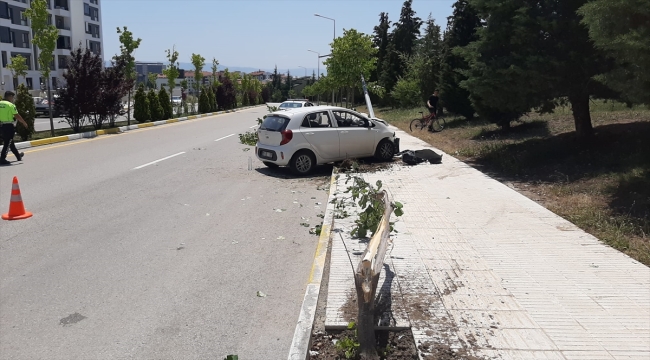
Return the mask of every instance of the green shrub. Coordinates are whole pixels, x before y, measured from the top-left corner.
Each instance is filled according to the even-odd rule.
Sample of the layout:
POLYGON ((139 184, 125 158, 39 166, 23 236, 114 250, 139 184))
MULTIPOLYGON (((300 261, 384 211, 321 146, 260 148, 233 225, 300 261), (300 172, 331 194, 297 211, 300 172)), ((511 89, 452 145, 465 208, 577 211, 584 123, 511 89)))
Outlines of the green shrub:
POLYGON ((35 131, 34 127, 35 113, 35 107, 33 98, 24 84, 20 84, 17 90, 16 100, 15 104, 18 112, 28 125, 27 129, 21 124, 16 125, 16 131, 23 141, 27 141, 35 131))
POLYGON ((204 88, 199 97, 198 109, 200 114, 202 114, 210 112, 210 106, 208 97, 207 93, 204 88))
POLYGON ((147 96, 149 101, 149 106, 150 116, 152 121, 157 121, 162 120, 163 114, 163 109, 160 104, 158 96, 153 89, 148 92, 147 96))
POLYGON ((168 94, 164 88, 162 86, 158 94, 159 103, 163 110, 163 115, 162 120, 172 119, 173 115, 173 110, 172 105, 169 94, 168 94))
POLYGON ((392 97, 397 104, 401 108, 410 108, 420 106, 424 106, 421 99, 421 95, 419 85, 417 81, 403 78, 400 78, 396 84, 391 94, 392 97))
POLYGON ((139 123, 143 123, 150 120, 151 118, 149 106, 149 100, 147 94, 145 93, 144 86, 140 85, 135 95, 134 100, 134 117, 139 123))

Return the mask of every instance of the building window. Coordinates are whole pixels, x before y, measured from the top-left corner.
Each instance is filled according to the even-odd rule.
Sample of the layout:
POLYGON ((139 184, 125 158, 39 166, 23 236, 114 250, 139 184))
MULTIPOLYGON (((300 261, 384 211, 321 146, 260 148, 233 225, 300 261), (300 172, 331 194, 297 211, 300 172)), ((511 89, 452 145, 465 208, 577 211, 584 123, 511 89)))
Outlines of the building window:
POLYGON ((95 54, 100 55, 101 55, 101 45, 99 42, 93 41, 88 41, 88 48, 91 49, 89 50, 95 54))
POLYGON ((55 25, 57 29, 71 30, 69 26, 66 26, 64 18, 59 16, 56 16, 55 19, 55 25))
POLYGON ((59 37, 57 40, 57 49, 71 49, 71 44, 70 37, 66 36, 59 36, 59 37))
POLYGON ((99 38, 100 36, 100 30, 99 25, 94 24, 86 22, 86 32, 87 34, 91 34, 93 38, 99 38))
POLYGON ((28 89, 33 90, 33 79, 31 78, 26 78, 26 82, 27 86, 28 89))
POLYGON ((25 26, 29 26, 28 20, 26 15, 24 11, 20 11, 20 21, 21 25, 25 26))
POLYGON ((67 63, 67 57, 62 55, 59 55, 58 58, 58 68, 61 69, 66 69, 68 68, 67 63))
POLYGON ((9 7, 7 2, 2 1, 1 3, 0 1, 0 18, 8 19, 12 18, 11 17, 9 10, 9 7))
POLYGON ((57 83, 57 79, 56 77, 52 77, 52 87, 53 89, 57 89, 58 87, 57 83))
POLYGON ((84 15, 88 16, 94 21, 98 21, 99 19, 99 12, 98 8, 93 7, 88 5, 89 4, 84 3, 84 15))
POLYGON ((2 51, 2 67, 5 68, 6 68, 8 61, 7 53, 6 51, 2 51))
POLYGON ((90 3, 98 5, 98 0, 90 0, 90 3))
POLYGON ((55 8, 56 9, 60 9, 69 10, 68 5, 68 1, 66 0, 55 0, 54 4, 55 8))
POLYGON ((5 43, 12 43, 12 40, 11 31, 9 27, 1 27, 0 25, 0 42, 5 43))

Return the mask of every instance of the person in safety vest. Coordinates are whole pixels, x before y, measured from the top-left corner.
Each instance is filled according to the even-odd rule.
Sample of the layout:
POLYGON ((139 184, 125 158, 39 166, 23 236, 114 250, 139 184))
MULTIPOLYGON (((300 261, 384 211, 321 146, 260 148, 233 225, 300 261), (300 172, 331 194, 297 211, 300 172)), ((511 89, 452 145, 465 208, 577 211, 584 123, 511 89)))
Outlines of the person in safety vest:
POLYGON ((15 119, 19 121, 22 126, 28 127, 27 123, 24 120, 18 113, 16 107, 13 103, 16 94, 8 90, 4 95, 4 100, 0 101, 0 132, 3 142, 2 150, 0 156, 0 165, 7 165, 11 163, 5 159, 10 148, 18 161, 22 161, 23 153, 18 151, 13 140, 15 133, 15 119))

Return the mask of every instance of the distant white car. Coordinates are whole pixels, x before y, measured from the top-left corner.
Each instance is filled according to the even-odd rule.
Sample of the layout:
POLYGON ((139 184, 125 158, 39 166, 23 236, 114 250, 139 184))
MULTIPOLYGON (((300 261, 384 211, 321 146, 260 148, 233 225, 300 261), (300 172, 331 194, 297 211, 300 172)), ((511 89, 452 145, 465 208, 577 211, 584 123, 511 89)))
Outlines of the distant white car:
POLYGON ((289 99, 288 100, 284 102, 279 105, 278 109, 283 110, 297 108, 313 106, 315 105, 307 100, 289 99))
POLYGON ((390 161, 399 150, 399 141, 395 136, 395 132, 389 128, 383 120, 366 118, 356 111, 343 108, 330 106, 308 106, 278 111, 267 115, 258 130, 258 142, 255 149, 256 156, 268 167, 289 166, 293 172, 299 175, 307 175, 319 164, 334 162, 350 158, 360 158, 373 156, 384 161, 390 161))
POLYGON ((179 106, 177 105, 181 105, 182 101, 181 96, 172 96, 172 105, 179 106))

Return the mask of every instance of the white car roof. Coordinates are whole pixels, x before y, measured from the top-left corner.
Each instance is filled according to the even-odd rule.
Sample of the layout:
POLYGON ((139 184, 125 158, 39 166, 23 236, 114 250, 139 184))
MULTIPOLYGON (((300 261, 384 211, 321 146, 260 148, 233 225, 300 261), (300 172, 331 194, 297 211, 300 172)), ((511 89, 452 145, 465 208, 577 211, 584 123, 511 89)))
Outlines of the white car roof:
POLYGON ((295 108, 289 108, 286 110, 271 113, 277 115, 286 115, 288 116, 299 115, 316 111, 325 111, 329 110, 336 111, 350 111, 359 114, 361 114, 353 110, 340 107, 325 105, 318 106, 314 106, 295 108))

